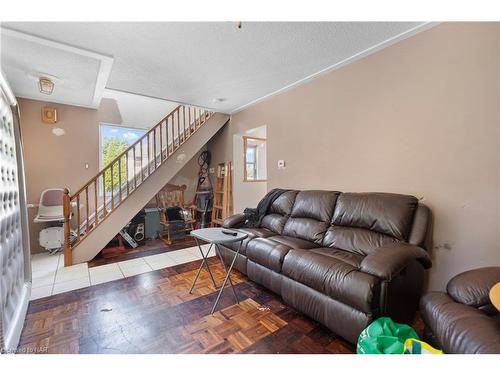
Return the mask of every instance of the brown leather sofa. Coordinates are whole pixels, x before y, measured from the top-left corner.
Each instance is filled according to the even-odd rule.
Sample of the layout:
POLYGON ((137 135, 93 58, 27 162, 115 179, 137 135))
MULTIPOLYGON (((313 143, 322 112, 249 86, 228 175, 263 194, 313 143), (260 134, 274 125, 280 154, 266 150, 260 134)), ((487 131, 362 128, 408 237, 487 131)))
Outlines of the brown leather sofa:
MULTIPOLYGON (((254 281, 279 294, 286 303, 323 324, 352 343, 356 343, 360 332, 374 319, 380 316, 388 316, 399 322, 412 322, 417 309, 423 286, 425 270, 432 265, 425 248, 431 211, 412 196, 384 193, 343 193, 335 191, 287 191, 274 201, 263 218, 259 228, 244 228, 245 218, 243 214, 234 215, 226 219, 223 226, 227 228, 237 228, 249 235, 243 243, 235 267, 254 281)), ((233 259, 238 243, 220 247, 222 254, 227 260, 233 259)))
POLYGON ((500 267, 487 267, 464 272, 451 279, 447 285, 447 293, 439 292, 428 293, 422 297, 420 308, 425 327, 424 332, 424 339, 434 346, 441 349, 446 353, 462 354, 493 353, 500 354, 500 313, 491 303, 489 297, 489 291, 493 285, 500 281, 500 267))

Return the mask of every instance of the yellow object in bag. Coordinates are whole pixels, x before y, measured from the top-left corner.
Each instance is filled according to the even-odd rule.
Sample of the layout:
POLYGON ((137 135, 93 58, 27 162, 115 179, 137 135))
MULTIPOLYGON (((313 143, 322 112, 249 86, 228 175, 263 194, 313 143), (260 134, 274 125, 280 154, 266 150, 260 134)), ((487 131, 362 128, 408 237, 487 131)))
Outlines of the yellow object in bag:
POLYGON ((425 342, 416 339, 410 338, 408 338, 404 343, 404 354, 442 354, 444 353, 440 350, 434 348, 430 345, 425 342))

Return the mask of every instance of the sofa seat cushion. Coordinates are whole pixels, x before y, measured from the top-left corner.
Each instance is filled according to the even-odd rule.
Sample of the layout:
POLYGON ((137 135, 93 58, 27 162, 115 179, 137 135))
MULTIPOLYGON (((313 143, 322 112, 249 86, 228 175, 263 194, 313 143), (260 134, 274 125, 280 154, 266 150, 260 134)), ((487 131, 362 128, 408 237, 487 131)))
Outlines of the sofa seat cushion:
MULTIPOLYGON (((244 255, 246 254, 247 247, 249 242, 256 238, 266 238, 275 235, 275 233, 265 228, 238 228, 238 231, 246 234, 249 236, 242 241, 240 253, 244 255)), ((237 251, 240 245, 240 241, 236 242, 225 244, 225 246, 233 250, 233 251, 237 251)))
POLYGON ((273 241, 287 246, 291 248, 300 249, 309 249, 316 248, 319 246, 318 245, 312 242, 305 240, 288 236, 284 236, 282 235, 278 236, 274 235, 276 236, 268 237, 268 238, 273 241))
POLYGON ((359 268, 360 265, 364 257, 358 254, 353 253, 339 249, 331 248, 316 248, 309 251, 331 257, 339 260, 349 264, 354 267, 359 268))
POLYGON ((268 238, 257 238, 251 241, 247 249, 247 258, 255 263, 279 273, 281 272, 282 264, 286 255, 291 249, 291 247, 274 241, 268 238))
POLYGON ((282 274, 294 280, 320 292, 334 299, 366 313, 370 313, 376 305, 378 300, 380 285, 379 279, 371 275, 358 271, 358 268, 338 258, 340 253, 337 253, 337 257, 333 256, 334 252, 328 255, 317 249, 316 251, 299 249, 293 249, 288 252, 283 262, 282 274))
POLYGON ((283 260, 288 251, 293 248, 301 248, 310 249, 318 246, 313 243, 308 241, 286 236, 271 236, 273 237, 261 238, 255 238, 249 242, 246 248, 246 256, 251 260, 258 264, 277 272, 281 272, 283 260))

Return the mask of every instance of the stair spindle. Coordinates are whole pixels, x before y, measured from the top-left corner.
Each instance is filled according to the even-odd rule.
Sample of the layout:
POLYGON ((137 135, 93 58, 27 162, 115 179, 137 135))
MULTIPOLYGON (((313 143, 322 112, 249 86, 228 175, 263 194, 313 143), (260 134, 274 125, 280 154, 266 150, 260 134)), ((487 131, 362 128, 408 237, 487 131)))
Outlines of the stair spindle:
POLYGON ((148 177, 151 172, 150 166, 151 168, 150 161, 150 148, 149 135, 148 133, 146 138, 147 150, 147 171, 148 171, 147 175, 148 177))
POLYGON ((72 266, 72 260, 71 237, 70 221, 71 209, 71 199, 69 195, 69 191, 66 187, 63 194, 63 210, 64 222, 63 226, 64 236, 64 266, 72 266))
POLYGON ((140 183, 142 183, 144 179, 144 175, 143 158, 143 143, 141 138, 140 147, 140 167, 141 179, 140 183))
POLYGON ((157 167, 157 157, 156 140, 156 128, 154 128, 153 133, 153 142, 154 162, 154 171, 157 167))
POLYGON ((171 119, 171 130, 172 130, 171 134, 171 138, 172 148, 170 154, 171 155, 174 151, 174 117, 172 114, 171 119))
POLYGON ((78 243, 80 240, 80 222, 81 224, 80 215, 80 196, 81 195, 77 194, 76 199, 76 206, 77 212, 76 217, 77 225, 76 223, 77 238, 78 243))
POLYGON ((97 180, 98 179, 94 180, 94 205, 95 203, 94 212, 94 228, 99 224, 98 209, 98 185, 97 180))
POLYGON ((163 144, 162 140, 163 136, 163 130, 162 132, 163 126, 163 120, 160 124, 159 131, 160 129, 160 142, 159 140, 160 146, 160 165, 162 164, 163 160, 163 144))
POLYGON ((119 158, 118 161, 118 181, 119 197, 119 201, 117 205, 118 205, 121 203, 122 199, 122 183, 121 174, 122 170, 121 165, 121 158, 119 158))
POLYGON ((185 142, 186 138, 186 109, 184 105, 183 107, 183 142, 185 142))
POLYGON ((127 150, 125 157, 125 161, 126 175, 126 186, 127 196, 128 196, 130 192, 129 187, 129 154, 127 150))
POLYGON ((192 131, 191 122, 191 107, 188 107, 188 119, 189 133, 191 136, 192 131))
POLYGON ((103 205, 103 220, 107 215, 106 198, 105 183, 105 179, 106 169, 104 169, 102 175, 102 181, 103 205))
POLYGON ((181 110, 177 109, 177 147, 181 146, 180 145, 180 111, 181 110))
POLYGON ((133 152, 133 173, 134 185, 134 189, 132 190, 135 190, 137 186, 137 182, 136 165, 136 145, 134 145, 133 152))
POLYGON ((115 206, 114 197, 114 161, 113 163, 112 161, 110 170, 111 176, 111 211, 113 211, 115 206))
POLYGON ((85 189, 86 209, 86 230, 85 235, 87 235, 89 230, 89 200, 88 185, 85 189))

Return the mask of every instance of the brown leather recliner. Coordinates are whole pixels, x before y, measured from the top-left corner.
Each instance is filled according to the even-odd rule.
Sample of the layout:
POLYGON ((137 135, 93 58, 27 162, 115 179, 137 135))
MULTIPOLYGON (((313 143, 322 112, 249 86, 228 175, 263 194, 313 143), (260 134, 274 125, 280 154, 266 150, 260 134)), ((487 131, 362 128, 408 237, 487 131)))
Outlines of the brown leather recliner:
MULTIPOLYGON (((237 228, 249 235, 243 243, 235 267, 251 279, 280 295, 286 303, 323 324, 352 343, 356 343, 360 332, 374 319, 380 316, 388 316, 399 322, 411 322, 414 318, 423 287, 425 269, 432 265, 425 248, 430 218, 430 210, 412 196, 384 193, 343 193, 335 191, 287 191, 274 201, 263 218, 259 228, 244 228, 245 217, 241 213, 225 219, 224 228, 237 228)), ((229 260, 233 258, 239 244, 235 243, 227 246, 221 246, 222 255, 229 260)))
POLYGON ((493 285, 500 281, 500 267, 487 267, 464 272, 451 279, 447 285, 447 293, 439 292, 430 292, 423 296, 420 306, 422 317, 425 324, 424 339, 435 347, 442 349, 445 353, 464 354, 493 353, 500 354, 500 312, 490 303, 489 292, 493 285))

